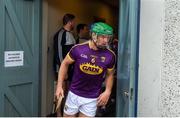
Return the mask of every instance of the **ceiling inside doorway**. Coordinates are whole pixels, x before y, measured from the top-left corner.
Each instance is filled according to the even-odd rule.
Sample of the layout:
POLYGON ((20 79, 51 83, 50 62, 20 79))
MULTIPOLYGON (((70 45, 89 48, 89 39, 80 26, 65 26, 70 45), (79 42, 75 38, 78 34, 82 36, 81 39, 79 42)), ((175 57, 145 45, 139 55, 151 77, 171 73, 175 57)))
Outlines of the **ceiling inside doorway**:
POLYGON ((119 6, 119 0, 103 0, 103 1, 113 7, 114 7, 118 8, 119 6))

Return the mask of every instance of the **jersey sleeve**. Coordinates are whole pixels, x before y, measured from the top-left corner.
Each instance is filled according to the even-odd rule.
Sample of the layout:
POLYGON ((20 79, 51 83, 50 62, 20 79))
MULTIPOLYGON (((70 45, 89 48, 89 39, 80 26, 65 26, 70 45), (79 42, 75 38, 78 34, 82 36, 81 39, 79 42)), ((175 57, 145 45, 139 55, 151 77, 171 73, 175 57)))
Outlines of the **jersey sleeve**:
POLYGON ((67 56, 72 60, 75 61, 77 58, 77 54, 78 50, 77 46, 73 46, 70 51, 69 51, 67 56))
POLYGON ((114 69, 116 61, 116 57, 115 54, 112 54, 112 56, 110 60, 110 62, 107 67, 108 70, 110 70, 114 69))

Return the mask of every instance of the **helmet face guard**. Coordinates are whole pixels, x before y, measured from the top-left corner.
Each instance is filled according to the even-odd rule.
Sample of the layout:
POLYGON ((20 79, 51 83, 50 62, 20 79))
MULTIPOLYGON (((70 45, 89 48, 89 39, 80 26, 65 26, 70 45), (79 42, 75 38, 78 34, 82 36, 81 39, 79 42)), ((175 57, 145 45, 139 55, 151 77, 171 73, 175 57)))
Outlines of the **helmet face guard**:
POLYGON ((100 36, 109 38, 109 44, 113 36, 113 31, 112 27, 104 23, 100 22, 97 23, 96 23, 91 26, 92 38, 93 42, 95 43, 96 47, 100 49, 104 49, 108 47, 108 45, 104 46, 106 45, 98 45, 97 42, 99 42, 100 39, 97 37, 101 37, 100 36))
POLYGON ((96 33, 92 33, 92 40, 98 49, 104 49, 108 48, 112 41, 112 36, 108 35, 97 35, 96 33), (109 38, 107 39, 108 41, 107 45, 101 45, 99 44, 100 40, 103 40, 99 38, 101 37, 102 38, 106 37, 104 38, 109 38))

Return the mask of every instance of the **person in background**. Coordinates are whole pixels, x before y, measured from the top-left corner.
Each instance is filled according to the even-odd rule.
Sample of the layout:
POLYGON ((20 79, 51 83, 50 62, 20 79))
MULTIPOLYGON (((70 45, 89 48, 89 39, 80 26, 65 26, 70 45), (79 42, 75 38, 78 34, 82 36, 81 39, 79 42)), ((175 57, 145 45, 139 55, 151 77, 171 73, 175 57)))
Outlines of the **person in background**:
POLYGON ((60 60, 62 63, 62 61, 65 57, 66 55, 69 51, 76 43, 75 39, 72 33, 73 30, 75 26, 75 16, 72 14, 65 14, 63 18, 63 26, 60 31, 58 37, 59 43, 58 41, 59 49, 60 60))
POLYGON ((89 29, 87 25, 88 24, 78 24, 76 28, 77 32, 77 36, 78 34, 77 39, 77 43, 76 41, 77 45, 79 43, 83 43, 89 40, 90 36, 89 35, 89 29))
MULTIPOLYGON (((67 54, 70 50, 76 43, 76 41, 72 33, 73 30, 75 26, 75 16, 72 14, 65 14, 63 17, 63 25, 57 33, 57 38, 54 39, 54 50, 55 48, 54 54, 55 56, 54 61, 56 68, 57 76, 58 74, 59 68, 63 60, 66 56, 67 54)), ((65 97, 69 86, 72 79, 73 69, 72 70, 72 65, 70 65, 68 69, 68 73, 66 77, 65 78, 66 81, 63 82, 63 89, 65 92, 65 97)))
POLYGON ((64 91, 62 86, 67 74, 68 68, 69 65, 74 63, 74 71, 72 81, 69 90, 64 109, 64 116, 67 117, 73 117, 77 116, 82 117, 94 117, 96 113, 97 106, 105 106, 107 103, 111 94, 112 89, 113 85, 114 73, 114 69, 116 61, 116 59, 115 55, 112 50, 111 50, 107 48, 112 38, 113 32, 113 31, 112 27, 107 24, 100 22, 96 23, 94 23, 91 27, 91 39, 85 43, 81 44, 78 44, 72 47, 72 48, 68 53, 62 63, 59 71, 57 88, 56 89, 56 93, 55 93, 58 100, 61 96, 64 96, 64 91), (104 81, 105 83, 105 89, 102 93, 102 85, 104 81))
POLYGON ((117 54, 118 48, 118 36, 116 34, 115 36, 112 42, 113 42, 113 49, 112 49, 115 53, 116 54, 117 54))

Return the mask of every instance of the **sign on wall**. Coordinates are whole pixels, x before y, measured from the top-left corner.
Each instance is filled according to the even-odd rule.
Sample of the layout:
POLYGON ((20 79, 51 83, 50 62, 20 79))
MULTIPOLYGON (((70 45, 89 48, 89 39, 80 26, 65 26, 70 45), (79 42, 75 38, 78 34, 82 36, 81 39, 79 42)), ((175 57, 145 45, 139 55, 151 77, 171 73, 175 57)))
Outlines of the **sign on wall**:
POLYGON ((24 62, 24 51, 5 51, 4 54, 4 66, 6 67, 10 67, 23 66, 24 62))

